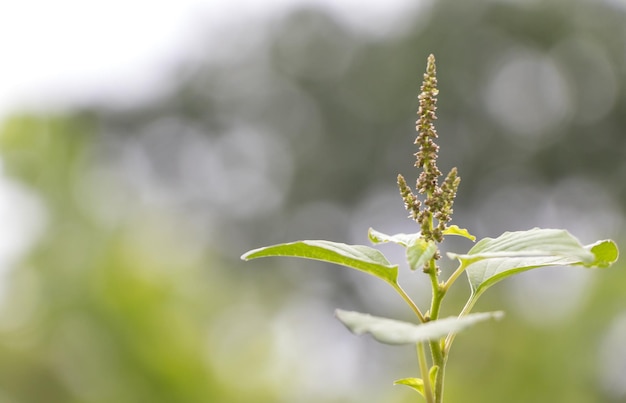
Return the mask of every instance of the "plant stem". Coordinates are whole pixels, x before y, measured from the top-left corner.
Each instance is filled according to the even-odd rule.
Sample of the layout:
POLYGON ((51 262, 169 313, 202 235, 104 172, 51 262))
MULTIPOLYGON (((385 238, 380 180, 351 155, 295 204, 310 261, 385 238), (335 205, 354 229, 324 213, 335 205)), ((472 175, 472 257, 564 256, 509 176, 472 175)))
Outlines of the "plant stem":
POLYGON ((462 264, 459 265, 459 266, 443 285, 442 288, 445 291, 447 291, 460 275, 464 272, 466 267, 462 264))
MULTIPOLYGON (((436 403, 441 403, 443 400, 443 391, 445 370, 447 355, 442 344, 440 340, 430 341, 430 347, 433 364, 439 367, 434 384, 435 389, 434 394, 436 403)), ((430 320, 434 320, 438 319, 440 307, 445 293, 440 287, 437 281, 436 268, 435 269, 435 274, 430 277, 434 277, 433 290, 432 295, 433 295, 430 312, 430 320)), ((436 267, 433 259, 431 263, 431 267, 436 267)))
MULTIPOLYGON (((447 357, 448 356, 441 354, 441 360, 437 363, 434 364, 438 366, 438 370, 436 378, 434 387, 435 387, 434 393, 435 399, 435 403, 443 403, 444 380, 447 357)), ((439 343, 440 342, 431 342, 431 351, 433 347, 433 343, 437 344, 439 347, 439 351, 441 351, 441 347, 439 343)))
POLYGON ((432 295, 430 311, 430 319, 434 320, 438 318, 439 310, 441 302, 442 297, 440 291, 436 264, 434 259, 430 259, 428 273, 431 280, 432 290, 432 295))
MULTIPOLYGON (((460 318, 467 315, 471 310, 476 302, 478 298, 482 293, 474 294, 473 291, 469 298, 464 307, 458 316, 460 318)), ((444 354, 448 354, 450 350, 453 341, 456 335, 455 333, 451 333, 445 338, 444 349, 444 354)))
POLYGON ((419 319, 421 323, 427 322, 426 321, 426 320, 419 308, 409 296, 401 287, 399 284, 395 283, 391 283, 391 284, 398 293, 403 299, 411 308, 419 319))
MULTIPOLYGON (((437 375, 434 381, 434 403, 440 403, 443 401, 443 393, 445 369, 447 358, 444 349, 445 345, 440 340, 436 340, 429 343, 433 365, 438 367, 437 375)), ((446 292, 446 288, 439 283, 438 271, 435 257, 429 261, 428 268, 428 273, 431 280, 432 290, 432 297, 428 320, 438 320, 441 304, 446 292)), ((432 231, 433 225, 433 217, 430 213, 427 218, 427 226, 429 231, 432 231)))
POLYGON ((430 381, 430 376, 424 347, 424 343, 416 343, 418 358, 422 379, 424 383, 424 395, 427 403, 435 403, 435 399, 430 381))

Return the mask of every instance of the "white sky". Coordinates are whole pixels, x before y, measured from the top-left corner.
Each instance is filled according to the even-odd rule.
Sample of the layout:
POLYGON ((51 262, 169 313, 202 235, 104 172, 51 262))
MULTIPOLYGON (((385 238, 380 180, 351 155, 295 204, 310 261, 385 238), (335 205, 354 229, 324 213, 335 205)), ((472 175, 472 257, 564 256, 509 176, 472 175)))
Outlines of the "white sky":
POLYGON ((381 29, 385 27, 396 26, 414 0, 381 0, 366 2, 355 0, 73 0, 0 0, 0 120, 11 112, 23 107, 53 109, 67 102, 104 98, 118 102, 133 102, 158 93, 161 75, 184 53, 196 34, 248 18, 272 15, 299 4, 320 4, 335 10, 340 17, 358 28, 381 29))
POLYGON ((184 0, 153 1, 143 0, 96 0, 0 0, 0 116, 6 116, 10 111, 24 106, 49 108, 66 99, 80 100, 103 96, 110 97, 110 88, 125 88, 133 89, 123 96, 137 96, 136 90, 144 97, 157 79, 161 66, 172 61, 190 33, 198 10, 209 7, 216 1, 184 0))

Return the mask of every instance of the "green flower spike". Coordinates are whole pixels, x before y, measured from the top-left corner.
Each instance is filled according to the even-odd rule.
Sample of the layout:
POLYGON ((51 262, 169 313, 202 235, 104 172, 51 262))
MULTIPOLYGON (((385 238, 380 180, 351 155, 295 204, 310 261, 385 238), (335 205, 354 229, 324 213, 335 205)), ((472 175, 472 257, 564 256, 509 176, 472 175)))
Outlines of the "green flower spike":
POLYGON ((422 169, 416 184, 417 192, 426 196, 421 210, 422 203, 413 193, 402 176, 398 175, 398 185, 406 208, 410 213, 410 217, 417 221, 421 227, 421 233, 426 241, 442 242, 447 227, 447 223, 451 220, 452 206, 460 180, 456 168, 452 169, 440 187, 437 180, 442 174, 436 164, 438 156, 439 147, 434 141, 438 136, 435 128, 437 96, 438 95, 435 58, 431 54, 428 58, 427 67, 419 97, 418 119, 416 123, 416 129, 418 133, 415 144, 419 145, 419 151, 415 154, 416 158, 415 166, 422 169), (433 225, 433 219, 437 219, 437 226, 433 225))

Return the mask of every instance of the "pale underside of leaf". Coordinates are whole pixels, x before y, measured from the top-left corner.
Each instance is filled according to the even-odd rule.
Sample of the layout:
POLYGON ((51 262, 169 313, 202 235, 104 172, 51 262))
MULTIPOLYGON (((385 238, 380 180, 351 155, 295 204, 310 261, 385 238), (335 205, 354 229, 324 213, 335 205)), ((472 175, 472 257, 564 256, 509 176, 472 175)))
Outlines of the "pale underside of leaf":
POLYGON ((395 345, 408 344, 439 340, 451 333, 456 333, 477 323, 492 319, 498 319, 504 314, 500 312, 475 313, 461 317, 450 317, 421 324, 416 324, 349 311, 336 310, 336 316, 350 331, 357 335, 369 333, 378 341, 382 343, 395 345))
POLYGON ((368 234, 370 241, 375 244, 391 242, 398 244, 406 248, 406 255, 409 266, 412 270, 415 270, 422 267, 430 261, 437 252, 437 245, 432 241, 427 241, 422 238, 419 233, 410 234, 400 233, 392 235, 385 234, 370 228, 368 234))
MULTIPOLYGON (((421 233, 404 234, 406 233, 398 233, 391 236, 370 228, 368 234, 370 241, 375 244, 379 243, 392 242, 405 246, 407 246, 415 240, 421 237, 421 233)), ((475 241, 476 237, 469 233, 468 229, 461 228, 456 225, 449 225, 443 232, 444 235, 449 235, 460 236, 475 241)))
POLYGON ((404 234, 406 233, 399 233, 392 235, 388 235, 373 229, 374 228, 369 228, 368 232, 368 236, 370 240, 373 244, 385 243, 390 242, 398 244, 402 246, 406 247, 413 243, 420 238, 420 233, 404 234))

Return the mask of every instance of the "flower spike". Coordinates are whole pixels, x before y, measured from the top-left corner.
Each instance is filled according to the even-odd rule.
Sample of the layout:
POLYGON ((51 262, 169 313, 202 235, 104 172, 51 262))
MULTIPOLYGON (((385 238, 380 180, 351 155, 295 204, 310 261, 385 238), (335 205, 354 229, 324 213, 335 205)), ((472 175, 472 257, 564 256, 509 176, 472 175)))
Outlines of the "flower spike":
POLYGON ((456 168, 452 169, 445 179, 443 185, 439 186, 439 178, 442 174, 437 165, 439 147, 434 140, 438 138, 434 123, 436 119, 436 108, 438 91, 436 73, 435 57, 431 54, 428 58, 426 72, 423 77, 419 98, 418 118, 416 122, 416 130, 418 134, 414 144, 419 145, 419 151, 415 153, 416 159, 415 166, 422 169, 416 183, 416 192, 424 195, 423 204, 411 190, 402 176, 398 175, 398 185, 406 208, 410 213, 409 217, 415 220, 421 227, 422 236, 427 240, 439 242, 443 242, 443 234, 451 217, 453 203, 460 180, 456 168), (437 225, 433 225, 433 219, 437 219, 437 225))

